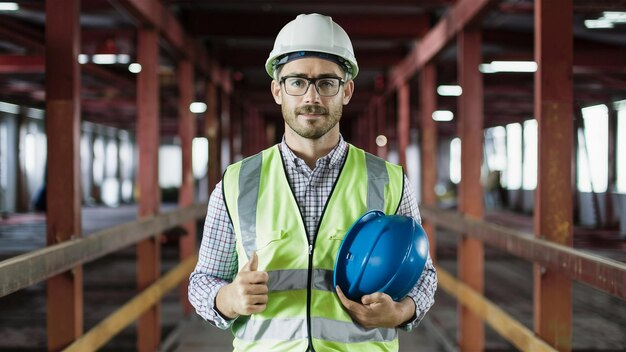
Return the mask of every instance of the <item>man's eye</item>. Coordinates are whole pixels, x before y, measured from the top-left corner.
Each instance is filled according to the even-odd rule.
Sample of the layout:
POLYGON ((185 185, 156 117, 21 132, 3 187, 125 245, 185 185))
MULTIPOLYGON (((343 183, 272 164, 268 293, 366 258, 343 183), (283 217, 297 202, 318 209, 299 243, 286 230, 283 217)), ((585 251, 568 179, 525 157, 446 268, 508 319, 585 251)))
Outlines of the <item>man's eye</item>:
POLYGON ((301 87, 305 85, 305 84, 304 80, 300 79, 292 79, 288 82, 290 86, 297 87, 301 87))
POLYGON ((318 86, 321 88, 331 88, 335 86, 336 84, 335 80, 333 80, 327 79, 329 80, 321 80, 318 82, 318 86))

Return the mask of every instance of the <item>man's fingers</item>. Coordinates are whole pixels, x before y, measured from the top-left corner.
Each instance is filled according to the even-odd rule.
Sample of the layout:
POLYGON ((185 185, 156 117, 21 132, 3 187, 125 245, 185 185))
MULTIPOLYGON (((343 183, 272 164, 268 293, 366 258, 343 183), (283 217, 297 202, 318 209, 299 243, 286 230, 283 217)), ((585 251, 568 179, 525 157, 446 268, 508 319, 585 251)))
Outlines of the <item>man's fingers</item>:
POLYGON ((248 296, 244 296, 244 300, 245 304, 249 306, 256 305, 263 305, 267 304, 268 300, 268 296, 266 295, 246 295, 248 296))
POLYGON ((380 292, 376 292, 368 295, 364 295, 361 299, 362 304, 364 305, 368 305, 381 302, 385 300, 384 294, 380 292))
POLYGON ((254 251, 251 257, 247 263, 244 266, 241 271, 256 271, 258 268, 258 257, 255 252, 254 251))
POLYGON ((269 279, 268 273, 263 271, 247 271, 245 272, 239 272, 238 276, 241 282, 245 284, 267 284, 269 279))
POLYGON ((261 284, 250 284, 252 285, 247 285, 243 287, 242 292, 243 294, 248 295, 267 295, 269 291, 267 285, 261 284))
POLYGON ((358 303, 353 301, 346 297, 339 286, 336 286, 336 290, 339 298, 345 308, 351 311, 355 310, 358 305, 358 303))
POLYGON ((263 312, 266 308, 266 304, 257 304, 259 305, 254 305, 248 306, 244 315, 248 315, 252 314, 259 313, 263 312))

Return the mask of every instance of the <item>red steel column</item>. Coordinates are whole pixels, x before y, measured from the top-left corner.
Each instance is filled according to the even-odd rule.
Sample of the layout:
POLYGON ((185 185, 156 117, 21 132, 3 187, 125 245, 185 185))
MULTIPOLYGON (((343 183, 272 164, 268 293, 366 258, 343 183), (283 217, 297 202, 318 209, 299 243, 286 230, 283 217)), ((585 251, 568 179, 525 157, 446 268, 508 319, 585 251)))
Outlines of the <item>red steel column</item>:
POLYGON ((410 112, 409 82, 404 82, 399 88, 397 97, 398 111, 398 122, 397 126, 398 146, 398 151, 400 164, 406 171, 406 150, 409 144, 410 112))
MULTIPOLYGON (((189 60, 181 60, 178 65, 179 102, 178 101, 179 117, 179 134, 182 151, 182 182, 179 194, 179 206, 184 207, 193 204, 194 200, 194 177, 192 167, 192 145, 196 127, 194 114, 190 110, 190 105, 194 98, 193 68, 189 60)), ((185 260, 196 252, 196 232, 195 221, 193 220, 183 225, 187 233, 179 239, 179 253, 181 261, 185 260)), ((185 279, 181 285, 181 300, 184 314, 191 314, 191 306, 188 300, 187 295, 188 281, 185 279)))
POLYGON ((220 148, 223 146, 229 146, 226 155, 226 159, 222 161, 222 166, 220 166, 220 175, 223 167, 227 166, 233 162, 232 140, 230 131, 232 127, 231 124, 231 98, 229 93, 224 90, 221 90, 221 126, 220 133, 221 131, 220 148), (226 139, 224 142, 224 137, 226 139))
POLYGON ((207 110, 205 114, 205 133, 209 143, 209 154, 208 169, 209 183, 208 187, 210 193, 214 188, 221 176, 220 148, 221 149, 219 134, 219 127, 220 123, 218 117, 218 112, 217 90, 215 85, 211 82, 207 80, 206 89, 207 110))
POLYGON ((235 99, 234 94, 231 94, 230 117, 230 137, 231 163, 237 161, 242 154, 241 147, 242 132, 241 126, 243 110, 242 106, 239 99, 235 99))
POLYGON ((382 158, 387 159, 388 147, 390 141, 390 137, 387 132, 386 120, 387 114, 386 104, 385 99, 381 97, 378 102, 377 107, 377 114, 376 118, 377 122, 377 130, 379 134, 385 136, 387 139, 387 143, 385 146, 377 148, 377 155, 382 158))
MULTIPOLYGON (((436 109, 437 100, 436 95, 436 66, 431 63, 425 65, 421 72, 420 83, 421 123, 422 187, 422 203, 429 206, 436 206, 437 201, 436 197, 435 188, 437 180, 437 127, 436 123, 432 118, 432 114, 436 109)), ((429 238, 430 244, 430 254, 433 260, 435 260, 436 248, 436 235, 435 228, 428 220, 423 220, 422 224, 429 238)))
MULTIPOLYGON (((158 67, 159 53, 158 42, 159 38, 156 29, 139 29, 137 55, 142 68, 137 78, 137 142, 139 153, 137 182, 139 189, 138 212, 139 217, 146 217, 158 213, 160 205, 160 188, 158 182, 158 157, 160 124, 159 119, 159 84, 158 67)), ((160 234, 156 234, 153 238, 143 240, 137 244, 137 278, 138 290, 142 290, 157 280, 160 276, 160 234)), ((160 304, 156 304, 139 318, 137 328, 137 350, 142 351, 153 351, 157 349, 160 339, 160 304)))
MULTIPOLYGON (((459 189, 459 210, 463 215, 474 218, 482 219, 484 210, 483 201, 483 193, 480 181, 480 173, 483 151, 483 129, 484 123, 483 98, 483 86, 482 77, 478 69, 481 59, 481 33, 479 29, 469 29, 465 28, 458 36, 459 82, 463 89, 463 93, 459 98, 458 125, 458 133, 461 139, 461 173, 462 177, 459 189)), ((460 279, 479 293, 483 293, 484 269, 484 251, 482 242, 463 235, 459 241, 458 252, 458 270, 460 279)), ((469 352, 482 351, 484 347, 484 325, 480 318, 472 313, 465 307, 460 306, 459 342, 461 350, 469 352)))
MULTIPOLYGON (((80 49, 80 0, 61 0, 56 2, 46 1, 46 68, 46 105, 47 161, 47 242, 49 246, 81 236, 81 194, 80 171, 80 68, 77 60, 80 49)), ((83 334, 83 277, 82 266, 77 266, 71 270, 48 279, 47 284, 47 331, 49 351, 59 351, 83 334)))
POLYGON ((605 202, 606 216, 604 224, 603 224, 605 228, 612 228, 617 225, 614 220, 615 212, 613 206, 613 192, 616 188, 617 164, 616 160, 617 154, 617 144, 618 134, 617 127, 618 111, 612 102, 607 102, 606 104, 608 108, 608 162, 607 189, 605 193, 605 202))
POLYGON ((376 122, 376 113, 375 115, 376 107, 374 101, 371 101, 366 111, 368 120, 368 140, 367 144, 369 153, 375 154, 377 149, 376 140, 377 133, 376 122))
MULTIPOLYGON (((534 224, 535 236, 567 246, 572 246, 572 186, 573 111, 573 84, 572 80, 573 44, 573 34, 572 30, 573 12, 572 0, 535 0, 535 57, 538 67, 535 77, 535 114, 538 124, 538 184, 535 196, 534 224)), ((570 351, 572 332, 572 286, 571 279, 557 271, 534 265, 534 330, 541 338, 560 351, 570 351)))
POLYGON ((360 114, 354 121, 354 127, 356 131, 356 136, 355 141, 356 145, 357 145, 362 148, 364 145, 365 137, 364 139, 365 128, 364 123, 365 123, 363 114, 360 114))

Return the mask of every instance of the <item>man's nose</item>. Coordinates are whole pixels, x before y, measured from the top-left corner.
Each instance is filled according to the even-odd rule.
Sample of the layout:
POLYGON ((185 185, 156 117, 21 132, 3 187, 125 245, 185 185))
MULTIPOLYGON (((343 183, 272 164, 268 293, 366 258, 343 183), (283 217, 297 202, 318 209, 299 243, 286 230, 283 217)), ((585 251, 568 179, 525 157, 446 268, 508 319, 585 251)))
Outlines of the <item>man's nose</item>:
POLYGON ((311 83, 308 88, 304 95, 305 101, 306 102, 318 102, 320 101, 320 97, 314 84, 312 83, 311 83))

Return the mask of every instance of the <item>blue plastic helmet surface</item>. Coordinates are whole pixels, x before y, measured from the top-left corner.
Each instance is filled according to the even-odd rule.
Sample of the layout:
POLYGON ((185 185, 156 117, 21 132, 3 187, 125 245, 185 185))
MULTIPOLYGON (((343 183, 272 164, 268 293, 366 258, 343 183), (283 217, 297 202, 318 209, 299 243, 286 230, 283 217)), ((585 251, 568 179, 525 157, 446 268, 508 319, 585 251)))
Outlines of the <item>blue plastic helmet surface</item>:
POLYGON ((397 301, 405 297, 420 277, 427 259, 429 243, 425 231, 412 217, 397 215, 385 215, 382 211, 374 210, 366 213, 354 223, 343 239, 336 259, 333 277, 335 286, 339 286, 347 297, 358 302, 362 296, 376 292, 382 292, 387 294, 397 301))

